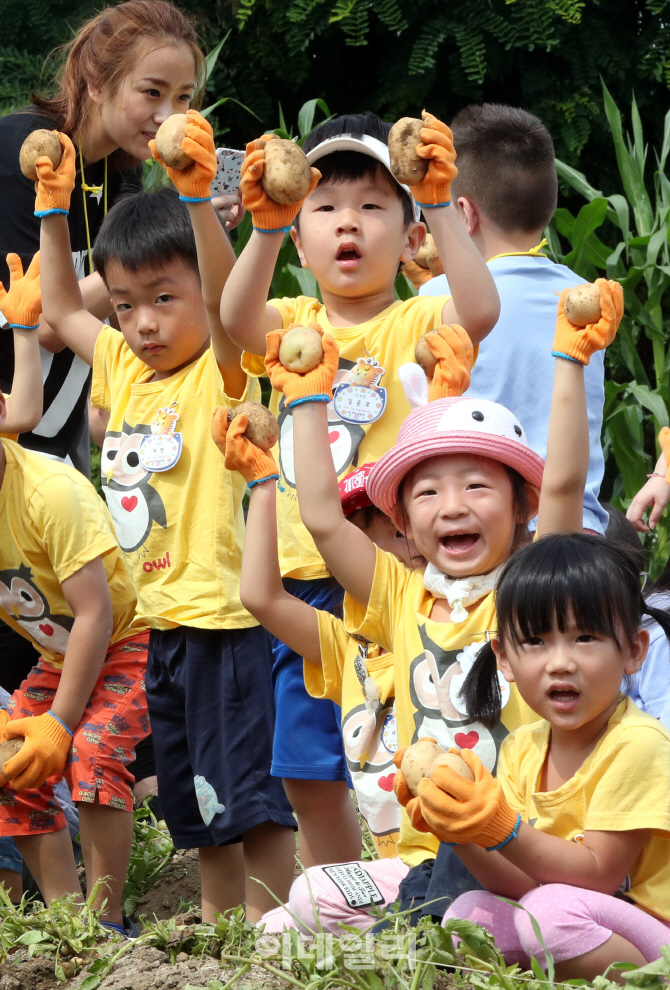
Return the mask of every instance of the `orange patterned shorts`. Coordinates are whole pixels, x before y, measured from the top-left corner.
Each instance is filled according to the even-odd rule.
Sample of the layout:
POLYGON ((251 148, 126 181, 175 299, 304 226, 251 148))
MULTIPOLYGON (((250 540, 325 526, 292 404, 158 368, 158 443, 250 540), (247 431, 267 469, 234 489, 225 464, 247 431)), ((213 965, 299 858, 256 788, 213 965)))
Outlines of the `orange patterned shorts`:
MULTIPOLYGON (((74 731, 72 748, 64 774, 75 802, 93 803, 97 797, 99 804, 131 812, 133 807, 132 786, 134 779, 126 766, 135 759, 134 746, 150 733, 145 690, 145 675, 149 634, 145 632, 116 643, 109 649, 102 671, 79 724, 74 731)), ((53 794, 53 787, 61 777, 54 776, 38 789, 15 791, 9 786, 0 789, 0 835, 23 835, 61 830, 66 827, 65 817, 53 794)), ((54 668, 42 658, 11 697, 7 706, 12 719, 41 715, 49 710, 60 681, 61 670, 54 668)))

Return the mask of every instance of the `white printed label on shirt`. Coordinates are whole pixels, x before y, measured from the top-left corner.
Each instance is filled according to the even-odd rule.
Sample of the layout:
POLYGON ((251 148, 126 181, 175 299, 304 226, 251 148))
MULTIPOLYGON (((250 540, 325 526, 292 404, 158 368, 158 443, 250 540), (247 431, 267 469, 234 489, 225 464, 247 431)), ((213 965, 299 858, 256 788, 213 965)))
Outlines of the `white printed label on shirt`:
POLYGON ((182 452, 182 434, 174 431, 179 416, 174 409, 177 404, 175 400, 169 407, 159 408, 151 424, 151 433, 143 437, 139 451, 139 458, 141 466, 146 470, 152 472, 164 472, 174 467, 179 460, 182 452))
POLYGON ((349 863, 323 867, 323 871, 338 888, 344 897, 347 904, 350 908, 356 908, 367 907, 384 903, 384 898, 376 884, 367 871, 356 863, 349 863))
POLYGON ((385 411, 387 400, 387 390, 378 384, 386 371, 375 359, 366 354, 364 357, 358 358, 355 365, 349 373, 346 380, 337 385, 333 394, 333 406, 339 417, 345 422, 357 425, 369 425, 379 419, 385 411))

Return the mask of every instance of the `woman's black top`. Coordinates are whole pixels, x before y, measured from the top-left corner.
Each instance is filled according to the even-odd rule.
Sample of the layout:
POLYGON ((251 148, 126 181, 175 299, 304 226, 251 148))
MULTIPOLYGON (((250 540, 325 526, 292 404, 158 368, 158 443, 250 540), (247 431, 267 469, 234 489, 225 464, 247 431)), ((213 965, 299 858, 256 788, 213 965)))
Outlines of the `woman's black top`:
MULTIPOLYGON (((44 417, 35 430, 21 435, 18 441, 25 447, 63 458, 69 455, 76 467, 88 474, 88 436, 86 406, 91 374, 89 367, 67 348, 55 355, 41 349, 44 383, 44 417)), ((0 280, 9 288, 9 277, 5 257, 12 251, 20 256, 25 270, 39 247, 40 221, 34 216, 35 200, 34 184, 23 176, 19 167, 19 150, 29 133, 39 128, 56 129, 54 121, 34 108, 0 117, 0 280)), ((78 151, 77 174, 68 219, 74 266, 79 279, 90 273, 87 245, 85 216, 78 151)), ((140 169, 120 170, 108 164, 108 209, 123 195, 141 191, 140 169)), ((13 334, 7 329, 0 329, 0 388, 10 392, 14 369, 13 334)), ((104 195, 86 192, 86 208, 92 244, 104 217, 104 195)), ((104 179, 104 160, 85 165, 85 181, 88 186, 102 186, 104 179)))

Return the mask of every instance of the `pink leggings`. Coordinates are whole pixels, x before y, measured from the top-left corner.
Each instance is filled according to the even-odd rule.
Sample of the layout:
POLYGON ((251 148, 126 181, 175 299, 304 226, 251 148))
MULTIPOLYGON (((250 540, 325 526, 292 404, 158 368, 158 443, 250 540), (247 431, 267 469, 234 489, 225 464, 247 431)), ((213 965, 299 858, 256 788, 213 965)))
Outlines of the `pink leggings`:
POLYGON ((532 955, 545 967, 544 951, 532 928, 529 913, 537 920, 546 947, 552 953, 555 963, 575 958, 601 946, 614 934, 620 935, 635 945, 649 963, 659 958, 661 946, 670 943, 670 925, 649 914, 625 900, 606 894, 562 884, 549 884, 535 888, 518 901, 527 911, 515 909, 488 891, 470 891, 457 898, 446 913, 443 919, 458 918, 474 921, 492 934, 508 965, 517 962, 528 968, 532 955))

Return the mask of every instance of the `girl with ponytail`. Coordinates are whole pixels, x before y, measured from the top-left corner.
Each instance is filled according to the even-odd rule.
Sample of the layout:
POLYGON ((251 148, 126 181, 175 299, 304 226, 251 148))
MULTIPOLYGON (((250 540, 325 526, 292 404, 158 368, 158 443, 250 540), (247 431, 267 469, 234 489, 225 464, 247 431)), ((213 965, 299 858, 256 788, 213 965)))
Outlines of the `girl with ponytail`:
POLYGON ((452 844, 459 858, 484 889, 467 891, 454 901, 444 917, 469 919, 491 931, 507 962, 529 966, 533 956, 544 966, 549 951, 556 964, 556 979, 593 979, 618 960, 641 966, 658 958, 670 938, 670 732, 623 694, 620 686, 641 669, 650 636, 642 621, 651 617, 670 639, 670 615, 642 598, 638 558, 625 545, 582 533, 548 535, 511 557, 500 576, 496 594, 498 631, 471 668, 462 692, 469 714, 492 725, 501 715, 497 668, 542 720, 519 728, 502 743, 496 780, 472 754, 466 756, 475 778, 470 784, 445 767, 420 784, 419 795, 406 803, 414 825, 452 844), (540 939, 530 917, 539 923, 540 939))

